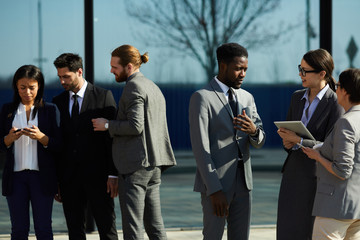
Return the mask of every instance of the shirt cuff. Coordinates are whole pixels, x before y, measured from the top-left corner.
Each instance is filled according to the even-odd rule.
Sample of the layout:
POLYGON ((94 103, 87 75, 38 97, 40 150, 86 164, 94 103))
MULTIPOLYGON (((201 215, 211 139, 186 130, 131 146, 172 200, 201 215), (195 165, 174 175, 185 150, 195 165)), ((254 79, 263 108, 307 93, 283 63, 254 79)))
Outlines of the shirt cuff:
POLYGON ((118 178, 118 176, 110 175, 109 174, 108 178, 118 178))
POLYGON ((300 145, 299 144, 294 145, 292 149, 293 150, 297 150, 301 148, 301 146, 299 146, 302 145, 303 141, 303 139, 302 137, 300 141, 300 145))
POLYGON ((257 126, 256 131, 254 134, 249 134, 252 138, 256 138, 259 134, 259 130, 260 131, 258 127, 257 126))

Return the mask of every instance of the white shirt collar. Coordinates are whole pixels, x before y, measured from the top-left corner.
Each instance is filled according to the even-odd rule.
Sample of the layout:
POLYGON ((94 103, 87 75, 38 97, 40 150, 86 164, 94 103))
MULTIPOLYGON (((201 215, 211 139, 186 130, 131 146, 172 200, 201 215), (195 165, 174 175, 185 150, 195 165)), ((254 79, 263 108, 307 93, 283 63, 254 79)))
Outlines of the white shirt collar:
MULTIPOLYGON (((316 99, 317 97, 320 101, 322 99, 326 92, 329 88, 329 86, 327 83, 326 85, 323 89, 322 88, 316 96, 316 99)), ((308 97, 309 89, 307 89, 303 97, 302 98, 302 99, 306 98, 304 99, 308 100, 308 97)))
POLYGON ((219 85, 222 90, 225 94, 227 97, 228 91, 230 88, 219 80, 216 75, 215 78, 216 81, 219 85))
MULTIPOLYGON (((85 80, 84 79, 84 83, 80 90, 76 93, 80 98, 84 98, 85 91, 88 84, 89 83, 85 80)), ((72 97, 75 93, 73 91, 69 91, 69 96, 71 100, 72 98, 72 97)))

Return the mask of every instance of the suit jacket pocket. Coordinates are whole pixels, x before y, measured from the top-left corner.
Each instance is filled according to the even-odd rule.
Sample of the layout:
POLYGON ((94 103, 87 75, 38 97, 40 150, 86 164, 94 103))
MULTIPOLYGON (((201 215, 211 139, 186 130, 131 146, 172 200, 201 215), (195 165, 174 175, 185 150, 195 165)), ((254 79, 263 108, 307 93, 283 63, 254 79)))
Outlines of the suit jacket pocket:
POLYGON ((335 191, 335 187, 333 185, 324 183, 320 183, 317 188, 317 193, 321 194, 330 195, 328 196, 333 196, 335 191))

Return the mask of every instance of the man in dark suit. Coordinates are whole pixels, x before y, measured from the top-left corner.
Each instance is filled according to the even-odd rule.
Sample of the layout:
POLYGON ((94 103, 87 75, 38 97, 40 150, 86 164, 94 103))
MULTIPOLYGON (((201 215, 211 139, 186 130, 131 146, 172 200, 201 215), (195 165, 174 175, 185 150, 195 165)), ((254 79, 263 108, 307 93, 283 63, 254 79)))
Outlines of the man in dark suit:
POLYGON ((165 99, 161 91, 155 83, 145 77, 139 70, 141 64, 148 61, 147 53, 141 55, 135 47, 128 45, 123 45, 112 51, 111 66, 111 71, 115 76, 117 82, 126 82, 119 104, 116 120, 110 120, 102 118, 94 119, 93 122, 95 131, 108 131, 113 138, 113 158, 120 175, 120 202, 122 214, 124 239, 143 239, 143 225, 149 238, 150 239, 164 240, 166 236, 161 211, 159 190, 161 181, 161 173, 167 168, 176 164, 169 137, 166 116, 166 106, 165 99))
POLYGON ((194 190, 201 193, 201 202, 203 211, 204 239, 222 239, 225 223, 228 222, 228 239, 247 240, 249 236, 249 232, 251 209, 251 201, 252 179, 250 151, 250 145, 256 148, 262 147, 265 141, 265 135, 260 117, 257 112, 254 97, 248 92, 240 88, 245 77, 248 66, 248 54, 245 48, 235 43, 227 43, 217 48, 217 56, 219 71, 218 75, 211 80, 208 85, 193 94, 190 100, 189 113, 191 143, 197 166, 194 190))
POLYGON ((86 81, 83 77, 83 70, 82 59, 77 54, 66 53, 59 56, 54 62, 61 83, 65 91, 53 99, 61 114, 61 119, 60 123, 64 144, 64 148, 61 156, 58 161, 59 173, 59 184, 60 188, 58 200, 62 201, 70 239, 78 240, 86 238, 84 224, 85 226, 85 211, 87 203, 89 203, 100 235, 100 239, 109 239, 113 240, 118 239, 116 230, 113 198, 117 196, 118 192, 118 185, 117 172, 112 160, 111 147, 111 139, 107 132, 95 132, 93 129, 91 119, 102 117, 114 120, 116 111, 116 104, 111 91, 97 87, 86 81))

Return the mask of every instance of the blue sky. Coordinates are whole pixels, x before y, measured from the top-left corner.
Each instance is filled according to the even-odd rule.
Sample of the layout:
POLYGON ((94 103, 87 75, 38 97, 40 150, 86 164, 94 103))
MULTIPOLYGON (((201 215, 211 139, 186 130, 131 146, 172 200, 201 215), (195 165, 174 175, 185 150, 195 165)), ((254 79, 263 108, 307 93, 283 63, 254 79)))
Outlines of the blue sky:
MULTIPOLYGON (((141 67, 141 71, 157 83, 206 83, 205 75, 197 62, 191 58, 174 55, 167 49, 150 47, 144 40, 136 37, 135 32, 144 29, 142 25, 134 22, 127 16, 124 4, 130 4, 130 1, 122 0, 94 0, 95 52, 95 81, 114 83, 114 77, 109 71, 110 54, 113 49, 122 44, 131 44, 139 49, 140 53, 149 52, 150 61, 141 67)), ((0 29, 1 33, 0 42, 0 77, 7 77, 12 76, 16 69, 24 64, 37 64, 38 48, 37 0, 0 0, 0 29)), ((41 0, 42 4, 43 34, 43 57, 47 59, 43 64, 43 71, 47 81, 56 80, 56 70, 52 64, 53 60, 63 52, 75 52, 84 57, 84 45, 83 0, 41 0)), ((250 83, 266 83, 299 82, 297 66, 306 50, 305 39, 305 25, 302 25, 277 43, 270 46, 254 49, 249 49, 249 69, 246 81, 250 83)), ((349 66, 349 62, 345 51, 352 35, 360 49, 360 31, 358 31, 360 1, 354 0, 333 0, 333 54, 337 74, 349 66)), ((269 28, 281 21, 296 23, 305 19, 305 0, 282 0, 281 5, 272 15, 265 19, 261 19, 262 24, 269 24, 269 28)), ((311 19, 316 31, 319 32, 319 10, 318 1, 311 1, 311 19)), ((311 43, 311 49, 319 48, 319 39, 315 38, 311 43)), ((354 60, 355 66, 360 67, 359 52, 354 60)))

